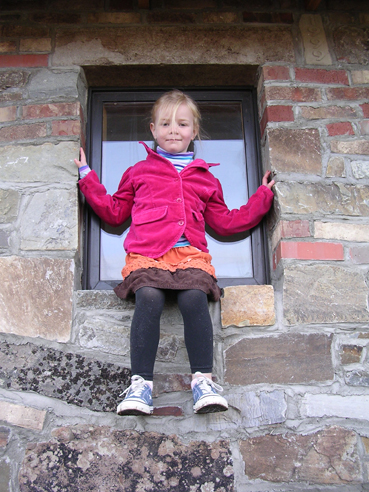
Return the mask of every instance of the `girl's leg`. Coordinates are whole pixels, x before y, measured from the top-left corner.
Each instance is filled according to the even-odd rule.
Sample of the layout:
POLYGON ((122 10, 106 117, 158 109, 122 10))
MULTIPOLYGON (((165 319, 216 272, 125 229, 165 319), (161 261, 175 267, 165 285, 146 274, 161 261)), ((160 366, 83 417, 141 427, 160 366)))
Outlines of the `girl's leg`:
POLYGON ((207 296, 203 291, 195 289, 178 291, 178 305, 184 320, 184 336, 192 373, 201 372, 211 377, 213 362, 213 328, 208 306, 208 301, 207 296))
POLYGON ((222 391, 222 387, 216 384, 212 380, 213 350, 213 328, 208 307, 207 295, 203 291, 193 289, 178 292, 178 304, 184 320, 185 342, 190 362, 193 380, 191 385, 193 394, 194 402, 193 408, 195 413, 204 413, 224 411, 228 409, 228 402, 216 392, 222 391))
POLYGON ((133 375, 138 375, 149 381, 153 381, 153 373, 155 360, 160 337, 160 319, 165 303, 165 292, 159 289, 150 287, 142 287, 136 291, 135 297, 136 299, 135 312, 132 320, 130 341, 131 347, 131 370, 133 375))

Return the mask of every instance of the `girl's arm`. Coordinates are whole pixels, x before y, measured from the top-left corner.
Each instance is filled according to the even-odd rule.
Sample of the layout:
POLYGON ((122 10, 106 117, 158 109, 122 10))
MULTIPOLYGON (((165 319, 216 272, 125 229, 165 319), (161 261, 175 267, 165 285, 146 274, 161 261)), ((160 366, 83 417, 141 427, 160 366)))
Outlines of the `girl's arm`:
POLYGON ((105 222, 111 226, 116 227, 122 224, 129 218, 133 204, 134 193, 130 178, 130 167, 124 174, 119 185, 117 192, 112 195, 107 194, 106 188, 100 182, 96 172, 91 170, 87 164, 86 158, 83 149, 81 149, 81 160, 75 159, 75 163, 79 169, 80 175, 83 179, 79 180, 79 186, 87 201, 96 214, 105 222), (87 170, 87 172, 83 177, 81 171, 87 170))
POLYGON ((224 201, 222 188, 218 180, 218 189, 209 199, 204 215, 205 222, 217 233, 221 235, 226 236, 245 231, 254 227, 259 223, 271 207, 274 195, 271 189, 274 184, 274 180, 269 181, 270 175, 270 170, 263 176, 262 184, 254 194, 249 199, 246 205, 241 206, 240 209, 229 210, 224 201))

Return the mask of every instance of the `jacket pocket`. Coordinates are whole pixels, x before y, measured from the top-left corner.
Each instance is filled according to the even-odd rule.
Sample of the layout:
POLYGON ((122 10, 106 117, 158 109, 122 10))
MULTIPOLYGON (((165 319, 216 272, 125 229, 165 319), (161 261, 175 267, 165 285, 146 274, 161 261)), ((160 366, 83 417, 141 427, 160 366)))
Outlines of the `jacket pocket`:
POLYGON ((136 213, 132 215, 132 220, 135 225, 139 225, 156 221, 161 219, 167 215, 168 206, 164 206, 162 207, 156 208, 141 212, 136 213))
POLYGON ((204 218, 202 213, 194 211, 192 212, 194 217, 197 222, 204 222, 204 218))

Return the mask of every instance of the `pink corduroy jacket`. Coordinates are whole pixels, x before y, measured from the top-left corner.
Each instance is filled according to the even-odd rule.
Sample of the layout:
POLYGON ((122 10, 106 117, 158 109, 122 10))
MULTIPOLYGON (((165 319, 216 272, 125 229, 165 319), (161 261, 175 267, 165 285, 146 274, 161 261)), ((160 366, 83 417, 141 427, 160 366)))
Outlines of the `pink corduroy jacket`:
POLYGON ((158 258, 171 249, 184 233, 191 245, 205 252, 208 252, 205 234, 205 222, 217 233, 224 236, 244 231, 256 226, 270 209, 274 194, 265 186, 260 186, 254 195, 249 198, 248 202, 239 209, 229 210, 224 201, 220 182, 209 172, 209 167, 218 164, 207 164, 203 159, 196 159, 179 173, 171 162, 160 156, 144 144, 148 153, 146 160, 139 162, 126 170, 121 179, 117 192, 112 195, 108 195, 105 188, 99 181, 97 174, 93 170, 79 181, 79 186, 87 201, 95 212, 103 221, 112 226, 122 225, 131 215, 132 223, 124 243, 124 247, 127 253, 133 252, 152 258, 158 258))

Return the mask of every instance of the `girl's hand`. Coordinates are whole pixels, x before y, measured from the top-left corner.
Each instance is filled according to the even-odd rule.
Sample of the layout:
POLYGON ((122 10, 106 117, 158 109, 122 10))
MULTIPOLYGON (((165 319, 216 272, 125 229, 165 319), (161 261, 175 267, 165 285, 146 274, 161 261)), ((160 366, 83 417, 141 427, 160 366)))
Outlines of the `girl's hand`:
POLYGON ((74 161, 78 168, 88 165, 87 164, 86 157, 83 148, 80 148, 80 159, 82 160, 74 159, 74 161))
POLYGON ((271 191, 271 189, 275 183, 275 181, 273 180, 269 181, 269 179, 271 175, 271 171, 267 171, 263 177, 262 181, 262 185, 263 185, 270 189, 271 191))

